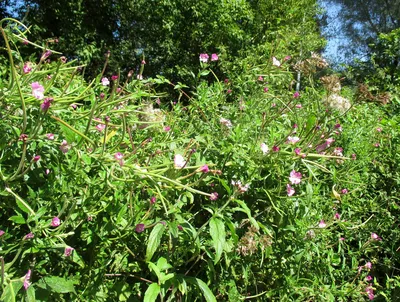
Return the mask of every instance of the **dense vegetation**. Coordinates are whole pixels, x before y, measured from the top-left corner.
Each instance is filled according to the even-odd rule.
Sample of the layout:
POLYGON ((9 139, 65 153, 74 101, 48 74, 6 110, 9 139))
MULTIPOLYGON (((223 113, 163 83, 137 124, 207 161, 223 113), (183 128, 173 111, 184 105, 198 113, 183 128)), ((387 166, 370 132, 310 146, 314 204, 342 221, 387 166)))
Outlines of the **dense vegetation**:
POLYGON ((400 128, 397 67, 388 61, 398 59, 398 31, 382 34, 375 40, 376 46, 387 51, 374 54, 368 63, 346 70, 347 81, 360 84, 341 88, 340 74, 335 74, 318 52, 324 45, 315 18, 318 11, 315 1, 281 1, 194 2, 190 1, 79 1, 63 5, 33 0, 25 20, 31 29, 13 19, 3 19, 0 24, 2 51, 0 61, 0 277, 1 301, 361 301, 365 300, 398 301, 400 297, 399 253, 400 249, 400 168, 400 128), (37 24, 29 17, 34 12, 37 24))

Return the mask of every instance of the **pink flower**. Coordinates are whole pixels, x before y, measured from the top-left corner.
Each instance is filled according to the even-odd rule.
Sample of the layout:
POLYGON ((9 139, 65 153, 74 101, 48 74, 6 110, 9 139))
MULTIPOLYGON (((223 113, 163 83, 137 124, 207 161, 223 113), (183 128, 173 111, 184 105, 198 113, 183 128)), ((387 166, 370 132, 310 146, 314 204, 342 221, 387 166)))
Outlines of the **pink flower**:
POLYGON ((369 269, 368 270, 372 269, 372 263, 370 262, 368 262, 365 264, 365 268, 369 269))
POLYGON ((114 154, 114 157, 117 161, 121 161, 123 159, 124 155, 122 153, 118 152, 114 154))
POLYGON ((150 203, 153 204, 157 203, 156 202, 156 197, 152 196, 150 199, 150 203))
POLYGON ((230 90, 229 88, 226 93, 229 94, 232 92, 231 88, 230 90))
POLYGON ((379 241, 383 239, 380 237, 375 233, 371 233, 371 239, 374 240, 379 241))
POLYGON ((365 290, 368 295, 369 300, 373 300, 374 298, 374 294, 373 289, 371 285, 371 283, 367 288, 366 286, 366 290, 365 290))
POLYGON ((38 162, 41 158, 41 156, 39 155, 37 155, 33 157, 33 161, 36 162, 38 162))
POLYGON ((174 158, 174 165, 175 169, 179 169, 184 167, 186 164, 186 162, 182 155, 178 154, 176 154, 174 158))
POLYGON ((293 144, 297 143, 300 139, 301 138, 297 137, 288 136, 287 141, 289 143, 293 144))
POLYGON ((145 225, 141 223, 139 224, 137 224, 135 228, 135 231, 138 233, 140 233, 144 231, 145 229, 145 225))
POLYGON ((202 165, 204 166, 200 167, 200 172, 207 173, 209 172, 209 168, 208 165, 202 165))
POLYGON ((211 56, 211 61, 218 61, 219 58, 217 54, 213 53, 211 56))
POLYGON ((249 189, 250 185, 251 184, 242 185, 241 181, 240 180, 236 181, 232 180, 231 184, 238 188, 237 189, 240 193, 244 193, 249 189))
POLYGON ((53 98, 45 98, 43 103, 41 105, 41 110, 44 112, 46 112, 49 108, 52 102, 53 102, 53 98))
POLYGON ((321 228, 325 228, 327 226, 324 220, 321 220, 319 223, 318 227, 321 228))
POLYGON ((70 146, 66 140, 63 140, 60 146, 60 151, 61 149, 62 153, 66 154, 69 151, 70 147, 70 146))
POLYGON ((340 124, 337 124, 334 126, 336 130, 337 128, 340 132, 341 131, 343 130, 340 124))
POLYGON ((336 156, 343 156, 343 148, 339 147, 338 147, 334 149, 333 154, 336 156))
POLYGON ((281 62, 275 57, 272 57, 272 62, 273 66, 280 67, 281 66, 281 62))
POLYGON ((287 194, 289 197, 295 194, 295 190, 294 188, 289 185, 291 184, 287 184, 287 194))
POLYGON ((346 189, 342 189, 341 192, 343 194, 348 194, 348 189, 344 188, 346 189))
POLYGON ((30 280, 31 276, 31 270, 29 269, 26 274, 24 278, 23 286, 25 290, 27 290, 31 284, 30 280))
POLYGON ((299 172, 294 171, 296 170, 292 170, 290 173, 289 180, 291 183, 292 184, 299 184, 301 182, 302 174, 299 172))
POLYGON ((108 86, 110 83, 108 78, 107 77, 103 77, 101 80, 103 86, 108 86))
POLYGON ((37 99, 42 100, 44 97, 44 87, 38 82, 33 82, 31 85, 32 91, 32 95, 37 99))
POLYGON ((105 129, 106 125, 104 124, 98 124, 96 127, 96 129, 100 132, 101 132, 105 129))
POLYGON ((60 219, 58 217, 54 217, 51 222, 51 226, 54 227, 58 227, 61 223, 60 219))
POLYGON ((379 127, 375 129, 377 130, 375 131, 382 132, 382 128, 379 127))
POLYGON ((1 230, 0 231, 0 237, 2 237, 5 233, 5 231, 1 230))
POLYGON ((380 143, 376 143, 373 145, 377 148, 380 147, 380 143))
POLYGON ((31 63, 27 62, 29 63, 25 63, 23 67, 23 70, 24 74, 27 74, 32 71, 31 63))
POLYGON ((295 107, 299 109, 302 108, 302 104, 296 104, 295 107))
POLYGON ((351 156, 352 160, 356 160, 356 154, 353 153, 351 156))
POLYGON ((271 106, 272 107, 276 107, 276 103, 272 103, 271 106))
POLYGON ((143 80, 143 76, 140 74, 138 74, 137 77, 138 80, 143 80))
POLYGON ((258 77, 258 81, 262 81, 260 82, 264 81, 263 77, 261 76, 260 76, 258 77))
POLYGON ((44 60, 48 58, 52 53, 50 50, 46 50, 43 54, 41 58, 41 60, 44 60))
POLYGON ((369 275, 366 277, 366 281, 368 281, 368 282, 372 280, 373 278, 373 277, 369 275))
POLYGON ((54 140, 54 134, 50 133, 47 133, 46 135, 47 139, 52 140, 54 140))
POLYGON ((270 150, 269 150, 268 146, 264 143, 261 143, 260 147, 262 152, 263 152, 264 155, 268 154, 270 150))
POLYGON ((141 62, 142 65, 145 65, 146 63, 147 62, 143 59, 141 62))
POLYGON ((297 91, 293 94, 293 98, 294 98, 296 99, 300 97, 300 93, 297 91))
POLYGON ((326 144, 328 148, 335 140, 332 138, 328 138, 327 140, 326 138, 326 144))
POLYGON ((47 170, 46 168, 45 173, 47 176, 50 172, 50 170, 48 169, 47 170))
POLYGON ((275 145, 272 147, 272 151, 277 152, 279 152, 280 151, 280 147, 275 145))
POLYGON ((339 239, 340 241, 344 241, 346 239, 344 237, 340 237, 339 239))
POLYGON ((166 126, 165 128, 164 126, 164 130, 165 132, 169 132, 171 129, 171 127, 170 126, 166 126))
POLYGON ((24 236, 24 240, 31 239, 35 238, 34 237, 34 234, 32 232, 28 233, 28 234, 24 236))
POLYGON ((232 128, 232 124, 230 120, 224 118, 220 118, 220 123, 228 128, 232 128))
POLYGON ((287 55, 289 56, 285 56, 284 61, 287 61, 291 59, 291 56, 287 55))
POLYGON ((70 104, 70 107, 74 109, 74 111, 77 107, 77 105, 73 103, 74 104, 70 104))
POLYGON ((118 75, 112 75, 112 78, 111 76, 112 81, 116 81, 118 79, 118 75))
POLYGON ((335 219, 339 220, 340 218, 340 214, 336 212, 334 216, 335 219))
POLYGON ((296 155, 300 155, 301 153, 301 148, 295 148, 294 152, 295 152, 296 155))
POLYGON ((209 55, 204 53, 202 55, 201 53, 199 57, 200 61, 200 62, 205 63, 207 63, 209 58, 209 55))
POLYGON ((105 93, 101 92, 103 93, 100 93, 99 97, 101 98, 99 99, 104 99, 105 95, 105 93))
POLYGON ((218 193, 217 192, 213 192, 209 198, 211 201, 214 201, 218 199, 218 193))
POLYGON ((71 255, 74 250, 75 249, 69 246, 66 246, 64 252, 64 256, 67 257, 71 256, 71 255))

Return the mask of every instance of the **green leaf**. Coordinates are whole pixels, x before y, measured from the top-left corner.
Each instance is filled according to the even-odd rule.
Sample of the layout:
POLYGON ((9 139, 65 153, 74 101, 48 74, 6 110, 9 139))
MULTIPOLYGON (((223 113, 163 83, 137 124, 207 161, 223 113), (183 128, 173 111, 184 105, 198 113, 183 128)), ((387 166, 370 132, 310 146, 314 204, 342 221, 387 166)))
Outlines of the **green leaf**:
POLYGON ((216 254, 215 255, 214 264, 215 264, 220 260, 225 244, 225 240, 226 236, 224 223, 221 219, 214 217, 210 219, 210 234, 213 240, 213 245, 215 249, 216 254))
POLYGON ((146 251, 146 261, 150 261, 155 252, 160 244, 161 238, 163 233, 165 229, 165 226, 161 223, 157 223, 152 230, 151 234, 150 232, 149 240, 146 251))
POLYGON ((35 290, 34 286, 30 286, 26 292, 26 301, 29 302, 36 302, 35 290))
POLYGON ((25 219, 21 216, 12 216, 7 220, 13 221, 15 223, 20 224, 24 224, 26 223, 25 219))
POLYGON ((188 277, 184 279, 191 284, 194 284, 198 286, 202 292, 207 302, 215 302, 217 301, 216 298, 209 288, 206 283, 201 280, 197 278, 194 278, 188 277))
POLYGON ((152 302, 156 301, 158 294, 159 296, 160 290, 160 286, 156 283, 152 283, 148 288, 145 293, 144 298, 144 302, 152 302))
POLYGON ((19 280, 13 280, 15 281, 10 281, 7 285, 1 297, 1 301, 13 302, 17 301, 15 299, 15 297, 18 292, 22 287, 23 286, 23 282, 19 280))
POLYGON ((54 292, 59 293, 68 293, 72 292, 76 294, 73 282, 71 280, 67 280, 63 278, 54 276, 49 276, 51 277, 45 277, 40 280, 37 284, 38 287, 54 292))

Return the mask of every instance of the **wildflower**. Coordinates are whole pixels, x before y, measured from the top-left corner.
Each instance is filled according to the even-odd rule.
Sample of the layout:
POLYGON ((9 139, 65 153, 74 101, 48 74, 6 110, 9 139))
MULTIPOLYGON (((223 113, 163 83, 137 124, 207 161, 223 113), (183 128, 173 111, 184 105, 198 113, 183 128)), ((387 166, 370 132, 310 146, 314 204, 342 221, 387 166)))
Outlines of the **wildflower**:
POLYGON ((373 145, 377 148, 380 147, 380 143, 376 143, 373 145))
POLYGON ((75 103, 71 104, 70 103, 70 107, 74 109, 74 111, 77 107, 77 104, 73 104, 75 103))
POLYGON ((342 131, 343 130, 340 124, 335 124, 334 128, 340 130, 338 131, 342 131))
POLYGON ((150 199, 150 203, 153 204, 157 203, 156 202, 156 197, 152 196, 150 199))
POLYGON ((348 194, 348 189, 344 188, 346 189, 342 189, 341 192, 343 194, 348 194))
POLYGON ((138 74, 137 77, 138 80, 143 80, 143 76, 140 74, 138 74))
POLYGON ((269 150, 268 146, 264 143, 261 143, 260 147, 262 152, 263 152, 264 155, 268 154, 270 150, 269 150))
POLYGON ((295 151, 295 154, 299 156, 300 154, 301 156, 301 148, 295 148, 294 153, 295 151))
POLYGON ((186 164, 186 162, 182 155, 178 154, 176 154, 174 158, 174 165, 175 169, 183 168, 186 164))
POLYGON ((367 280, 368 282, 372 280, 373 279, 372 276, 368 275, 366 278, 366 282, 367 280))
POLYGON ((58 217, 54 217, 51 222, 51 226, 54 227, 58 227, 61 223, 60 219, 58 217))
POLYGON ((23 67, 23 70, 24 74, 27 74, 32 71, 31 63, 27 62, 29 63, 25 63, 23 67))
POLYGON ((31 239, 35 238, 34 237, 34 234, 32 232, 28 233, 28 234, 24 236, 24 240, 31 239))
POLYGON ((107 77, 103 77, 101 80, 103 86, 108 86, 110 83, 108 78, 107 77))
POLYGON ((291 184, 287 184, 287 194, 289 197, 295 194, 295 190, 294 188, 289 185, 291 184))
POLYGON ((334 216, 335 219, 339 220, 340 218, 340 214, 336 212, 334 216))
POLYGON ((344 237, 340 237, 339 239, 340 241, 344 241, 346 239, 344 237))
POLYGON ((52 140, 54 140, 54 134, 50 133, 47 133, 46 135, 47 139, 52 140))
POLYGON ((321 220, 319 223, 318 227, 321 228, 325 228, 327 226, 324 220, 321 220))
POLYGON ((258 81, 262 81, 260 82, 264 81, 263 77, 261 76, 260 76, 258 77, 258 81))
POLYGON ((61 62, 65 64, 67 62, 67 58, 65 56, 61 56, 60 59, 61 62))
POLYGON ((46 98, 45 100, 44 98, 44 102, 41 105, 41 110, 44 112, 46 112, 49 108, 52 102, 53 102, 53 98, 46 98))
POLYGON ((101 92, 103 93, 100 93, 99 97, 101 98, 99 99, 104 99, 105 95, 105 93, 101 92))
POLYGON ((44 87, 38 82, 33 82, 31 85, 32 91, 32 95, 37 99, 42 100, 44 97, 44 87))
POLYGON ((338 147, 334 149, 333 154, 337 156, 343 156, 343 148, 339 147, 338 147))
POLYGON ((183 231, 183 227, 180 225, 177 226, 178 230, 183 231))
POLYGON ((272 147, 272 151, 276 152, 280 151, 280 147, 275 145, 272 147))
POLYGON ((375 131, 382 132, 382 128, 379 127, 375 129, 377 130, 375 131))
POLYGON ((140 233, 144 231, 145 227, 145 225, 141 223, 136 225, 135 230, 137 233, 140 233))
POLYGON ((0 237, 2 237, 5 233, 5 231, 1 230, 0 231, 0 237))
POLYGON ((291 183, 292 184, 299 184, 301 182, 302 174, 299 172, 294 171, 296 170, 292 170, 290 173, 289 180, 291 183))
POLYGON ((287 56, 285 56, 284 61, 287 61, 291 59, 291 56, 289 55, 287 56))
POLYGON ((273 66, 280 67, 281 66, 281 62, 275 57, 274 58, 273 56, 272 61, 273 66))
POLYGON ((229 88, 226 93, 229 94, 232 92, 231 88, 230 90, 229 88))
POLYGON ((19 138, 19 142, 20 141, 26 142, 28 139, 28 135, 26 134, 21 134, 19 138))
POLYGON ((356 154, 353 153, 351 156, 352 160, 356 160, 356 154))
POLYGON ((250 185, 251 184, 242 185, 241 181, 240 180, 236 181, 232 180, 231 184, 237 187, 239 192, 242 193, 246 192, 249 189, 250 185))
POLYGON ((202 165, 204 166, 200 167, 200 172, 207 173, 209 172, 209 168, 208 165, 202 165))
POLYGON ((271 106, 272 107, 276 107, 276 103, 272 103, 271 106))
POLYGON ((209 55, 204 53, 202 55, 201 53, 199 57, 200 61, 200 62, 205 63, 207 63, 209 58, 209 55))
POLYGON ((293 94, 293 98, 294 98, 296 99, 300 97, 300 93, 297 91, 293 94))
POLYGON ((117 93, 120 93, 122 90, 121 86, 120 88, 119 86, 116 90, 117 93))
POLYGON ((69 151, 70 147, 70 146, 66 140, 63 140, 60 146, 60 151, 61 149, 62 153, 66 154, 69 151))
POLYGON ((105 129, 106 125, 104 124, 98 124, 96 127, 96 129, 100 132, 101 132, 105 129))
POLYGON ((328 138, 327 140, 326 138, 326 143, 327 147, 331 147, 330 146, 335 140, 332 138, 328 138))
POLYGON ((144 59, 141 61, 141 65, 145 65, 146 63, 146 61, 144 59))
POLYGON ((227 84, 229 83, 229 79, 225 78, 227 79, 224 79, 224 83, 227 84))
POLYGON ((301 138, 297 137, 288 136, 287 141, 289 143, 293 144, 297 143, 300 139, 301 138))
POLYGON ((371 285, 371 283, 365 290, 368 295, 369 300, 373 300, 374 298, 374 294, 373 289, 371 285))
POLYGON ((220 123, 228 128, 232 128, 232 124, 230 120, 224 118, 220 118, 220 123))
POLYGON ((71 256, 71 255, 74 250, 74 248, 67 246, 66 245, 64 252, 64 256, 67 257, 71 256))
POLYGON ((164 130, 165 132, 169 132, 171 129, 171 127, 170 126, 166 126, 165 128, 164 126, 164 130))
POLYGON ((52 53, 50 50, 46 50, 43 54, 41 58, 42 61, 48 58, 52 53))
POLYGON ((372 263, 370 262, 368 262, 365 264, 365 268, 369 269, 368 270, 372 269, 372 263))
POLYGON ((302 108, 302 104, 296 104, 295 107, 299 109, 302 108))
POLYGON ((29 269, 26 274, 24 278, 24 280, 23 285, 25 290, 27 290, 31 284, 30 280, 31 276, 31 270, 29 269))
POLYGON ((37 155, 33 157, 33 161, 36 162, 38 162, 40 160, 41 156, 39 155, 37 155))
POLYGON ((118 75, 112 75, 112 78, 111 76, 112 81, 116 81, 118 79, 118 75))
POLYGON ((268 92, 269 90, 269 88, 268 87, 264 87, 263 89, 264 93, 268 92))
POLYGON ((371 239, 374 240, 379 241, 383 239, 380 237, 375 233, 371 233, 371 239))
POLYGON ((29 43, 27 39, 24 38, 22 41, 22 42, 24 45, 28 45, 28 43, 29 43))
POLYGON ((219 58, 217 54, 213 53, 211 56, 211 61, 218 61, 219 58))
POLYGON ((211 196, 209 197, 211 201, 214 201, 218 199, 218 193, 216 192, 211 193, 211 196))

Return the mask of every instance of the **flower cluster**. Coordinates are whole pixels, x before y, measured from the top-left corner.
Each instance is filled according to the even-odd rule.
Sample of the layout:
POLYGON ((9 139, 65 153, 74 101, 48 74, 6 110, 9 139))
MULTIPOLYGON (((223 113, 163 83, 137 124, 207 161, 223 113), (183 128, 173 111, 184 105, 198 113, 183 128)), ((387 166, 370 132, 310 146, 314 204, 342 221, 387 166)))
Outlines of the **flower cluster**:
MULTIPOLYGON (((209 60, 209 55, 205 53, 203 53, 199 55, 200 62, 205 63, 207 63, 209 60)), ((211 56, 211 61, 218 61, 219 57, 216 53, 213 53, 211 56)))

